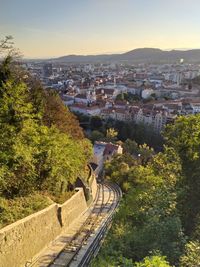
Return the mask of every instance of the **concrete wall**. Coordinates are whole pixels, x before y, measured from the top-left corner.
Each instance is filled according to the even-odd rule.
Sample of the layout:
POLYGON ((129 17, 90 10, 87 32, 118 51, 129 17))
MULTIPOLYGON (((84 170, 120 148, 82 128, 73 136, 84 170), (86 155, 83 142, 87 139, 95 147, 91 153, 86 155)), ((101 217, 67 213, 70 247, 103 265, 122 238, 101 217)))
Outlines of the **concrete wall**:
POLYGON ((59 235, 81 215, 87 208, 87 206, 83 191, 83 189, 79 189, 79 191, 70 199, 62 205, 54 204, 47 208, 41 211, 29 216, 10 225, 0 230, 0 267, 19 267, 23 266, 44 248, 59 235))
POLYGON ((91 196, 92 194, 92 196, 93 201, 96 197, 97 189, 97 185, 96 176, 92 169, 92 168, 89 164, 90 172, 89 182, 90 192, 91 196))
POLYGON ((68 228, 73 222, 76 219, 88 208, 86 202, 84 194, 82 187, 79 191, 66 202, 61 206, 61 219, 62 225, 64 229, 68 228))
POLYGON ((95 199, 97 191, 97 184, 95 174, 91 183, 91 187, 90 185, 91 188, 93 200, 95 199))

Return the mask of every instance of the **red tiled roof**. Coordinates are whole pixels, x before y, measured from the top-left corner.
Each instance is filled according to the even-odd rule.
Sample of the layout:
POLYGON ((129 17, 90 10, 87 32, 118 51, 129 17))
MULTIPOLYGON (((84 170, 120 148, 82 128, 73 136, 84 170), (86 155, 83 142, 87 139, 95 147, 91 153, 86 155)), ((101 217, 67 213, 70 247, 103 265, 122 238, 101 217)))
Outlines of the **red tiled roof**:
POLYGON ((118 150, 118 146, 113 144, 106 144, 105 150, 104 151, 104 155, 112 155, 113 153, 114 152, 118 150))
POLYGON ((85 108, 87 108, 87 105, 82 103, 75 103, 70 106, 72 107, 85 108))

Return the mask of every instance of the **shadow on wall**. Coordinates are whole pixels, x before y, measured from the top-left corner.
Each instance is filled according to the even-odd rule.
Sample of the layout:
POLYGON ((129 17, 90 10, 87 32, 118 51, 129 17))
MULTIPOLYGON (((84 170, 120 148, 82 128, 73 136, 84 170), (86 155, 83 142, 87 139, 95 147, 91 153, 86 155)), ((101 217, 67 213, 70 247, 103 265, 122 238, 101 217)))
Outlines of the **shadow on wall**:
POLYGON ((59 222, 61 227, 63 227, 62 217, 61 212, 61 210, 62 212, 61 207, 58 207, 57 211, 57 215, 58 221, 59 222))

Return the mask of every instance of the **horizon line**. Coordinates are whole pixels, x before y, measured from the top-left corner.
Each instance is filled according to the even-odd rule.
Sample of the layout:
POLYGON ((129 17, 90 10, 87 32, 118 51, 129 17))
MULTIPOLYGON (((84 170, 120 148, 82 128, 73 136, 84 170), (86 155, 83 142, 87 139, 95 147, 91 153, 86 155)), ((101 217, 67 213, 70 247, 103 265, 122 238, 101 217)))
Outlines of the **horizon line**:
POLYGON ((118 55, 130 52, 135 50, 142 49, 158 49, 162 51, 183 51, 196 50, 200 49, 200 47, 198 48, 167 48, 163 49, 154 47, 139 47, 127 51, 127 50, 122 51, 108 52, 97 53, 83 54, 67 54, 63 55, 39 57, 35 57, 23 56, 23 59, 34 60, 40 60, 55 59, 60 57, 71 56, 86 56, 84 57, 91 56, 98 56, 107 55, 111 55, 116 54, 114 55, 120 54, 118 55))

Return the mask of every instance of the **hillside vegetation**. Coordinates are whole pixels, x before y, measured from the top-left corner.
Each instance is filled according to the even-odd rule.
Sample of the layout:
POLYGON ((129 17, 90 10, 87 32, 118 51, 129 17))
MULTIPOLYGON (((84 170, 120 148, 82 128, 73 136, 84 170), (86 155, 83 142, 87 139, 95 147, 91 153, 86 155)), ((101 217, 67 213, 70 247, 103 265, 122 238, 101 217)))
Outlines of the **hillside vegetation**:
POLYGON ((124 144, 125 153, 114 158, 111 162, 107 162, 105 168, 105 177, 119 184, 124 192, 124 197, 117 213, 115 216, 111 229, 104 243, 99 255, 92 264, 92 266, 128 266, 159 267, 171 266, 192 267, 200 266, 200 173, 200 115, 191 115, 186 117, 179 117, 174 124, 167 127, 164 134, 165 142, 164 152, 155 154, 153 150, 144 145, 139 147, 134 141, 128 140, 124 144))
POLYGON ((82 131, 75 117, 63 104, 59 96, 53 93, 44 90, 41 85, 21 69, 17 63, 13 61, 12 57, 8 54, 0 65, 0 227, 12 222, 48 205, 54 200, 65 199, 70 196, 73 189, 73 185, 78 176, 87 178, 88 172, 87 164, 92 154, 92 147, 89 141, 85 139, 82 131))

